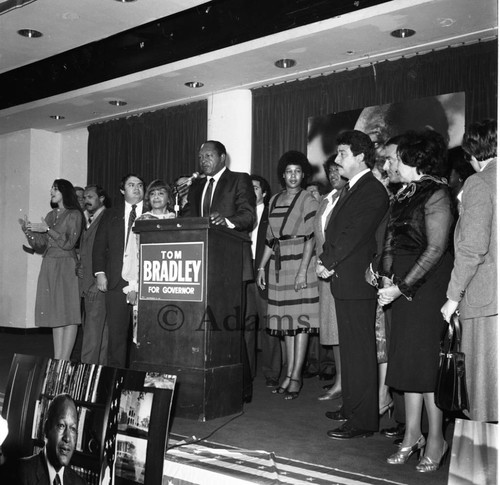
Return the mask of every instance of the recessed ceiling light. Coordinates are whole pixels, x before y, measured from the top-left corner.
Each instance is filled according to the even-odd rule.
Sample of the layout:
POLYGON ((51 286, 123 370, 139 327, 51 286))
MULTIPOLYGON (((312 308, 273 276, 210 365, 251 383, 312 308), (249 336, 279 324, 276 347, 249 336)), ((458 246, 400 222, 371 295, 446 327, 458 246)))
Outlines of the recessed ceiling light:
POLYGON ((138 0, 116 0, 117 2, 124 3, 129 3, 137 1, 138 0))
POLYGON ((402 28, 404 29, 398 29, 391 32, 391 36, 398 38, 405 38, 413 36, 416 32, 414 30, 410 29, 402 28))
POLYGON ((192 88, 200 88, 204 86, 204 83, 196 81, 192 81, 194 82, 187 82, 186 81, 185 86, 192 88))
POLYGON ((25 37, 30 38, 38 38, 43 36, 44 35, 40 32, 36 30, 32 29, 20 29, 22 30, 18 30, 18 34, 25 37))
POLYGON ((438 21, 441 27, 448 27, 452 25, 457 21, 451 18, 439 18, 438 21))
POLYGON ((296 61, 292 59, 280 59, 274 63, 276 67, 285 69, 290 68, 296 65, 296 61))
POLYGON ((53 119, 58 120, 65 119, 65 116, 59 115, 50 115, 50 118, 53 119))
POLYGON ((113 101, 109 101, 109 104, 117 107, 127 105, 127 103, 126 101, 118 100, 111 100, 113 101))

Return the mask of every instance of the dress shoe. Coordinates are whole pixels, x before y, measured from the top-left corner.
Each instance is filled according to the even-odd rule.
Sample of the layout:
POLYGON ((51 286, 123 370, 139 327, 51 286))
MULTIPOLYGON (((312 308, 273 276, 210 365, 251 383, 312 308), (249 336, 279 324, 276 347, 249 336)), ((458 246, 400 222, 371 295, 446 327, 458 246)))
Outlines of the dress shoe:
POLYGON ((325 413, 325 416, 330 419, 337 421, 347 421, 347 417, 344 414, 342 409, 341 409, 337 411, 329 411, 325 413))
POLYGON ((397 423, 396 427, 382 429, 380 432, 382 434, 386 437, 389 438, 394 438, 398 439, 404 437, 405 429, 405 424, 403 423, 397 423))
POLYGON ((424 473, 436 471, 441 467, 447 456, 450 449, 448 444, 445 440, 443 447, 441 456, 438 462, 433 461, 432 459, 427 456, 424 456, 416 467, 416 471, 424 473))
POLYGON ((426 441, 422 434, 418 439, 413 445, 409 446, 400 447, 397 452, 393 454, 386 460, 388 464, 395 465, 400 465, 405 464, 414 453, 418 452, 421 459, 425 447, 426 441))
POLYGON ((372 436, 373 432, 371 431, 359 429, 353 426, 346 422, 340 427, 336 429, 328 431, 327 436, 332 439, 346 439, 366 437, 372 436))
POLYGON ((292 376, 286 376, 286 377, 280 385, 272 390, 272 393, 275 394, 285 394, 287 390, 289 383, 285 386, 284 387, 284 383, 286 380, 290 381, 291 377, 292 376))
POLYGON ((302 379, 300 380, 295 379, 291 378, 290 380, 290 384, 288 387, 284 397, 285 400, 293 400, 299 397, 300 392, 303 384, 302 379), (291 387, 295 387, 295 390, 290 390, 291 387), (298 384, 293 385, 294 382, 298 384))
POLYGON ((275 378, 270 377, 266 377, 265 383, 266 387, 277 387, 279 384, 279 380, 275 378))
POLYGON ((389 418, 393 417, 392 416, 392 413, 394 409, 394 403, 392 399, 391 401, 379 408, 379 415, 381 418, 384 414, 388 413, 389 418))
POLYGON ((327 384, 329 385, 325 385, 321 388, 323 388, 323 390, 327 391, 331 389, 334 385, 335 384, 327 384))

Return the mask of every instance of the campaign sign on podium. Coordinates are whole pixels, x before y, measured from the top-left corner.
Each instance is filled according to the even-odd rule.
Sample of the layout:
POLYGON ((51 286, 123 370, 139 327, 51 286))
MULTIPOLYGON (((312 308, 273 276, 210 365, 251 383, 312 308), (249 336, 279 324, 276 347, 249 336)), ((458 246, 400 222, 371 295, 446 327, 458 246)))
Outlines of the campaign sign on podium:
POLYGON ((203 269, 204 261, 204 242, 177 242, 173 243, 145 243, 140 246, 141 275, 140 286, 140 300, 186 301, 201 302, 203 298, 204 286, 205 282, 203 269))
POLYGON ((178 219, 137 221, 133 230, 140 235, 140 288, 138 308, 137 341, 132 348, 130 365, 134 369, 177 375, 176 398, 174 404, 174 415, 201 420, 207 420, 240 412, 243 407, 242 393, 243 383, 242 351, 243 333, 243 261, 250 258, 250 240, 247 234, 223 227, 212 227, 207 218, 182 218, 178 219))

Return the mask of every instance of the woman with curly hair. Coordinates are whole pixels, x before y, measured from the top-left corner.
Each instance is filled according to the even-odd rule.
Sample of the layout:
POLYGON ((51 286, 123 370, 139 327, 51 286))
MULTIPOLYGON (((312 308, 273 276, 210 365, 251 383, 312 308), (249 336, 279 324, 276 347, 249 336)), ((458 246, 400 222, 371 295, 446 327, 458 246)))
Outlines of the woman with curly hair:
POLYGON ((438 370, 440 338, 444 326, 440 311, 452 265, 452 257, 448 250, 449 233, 453 220, 451 201, 446 180, 440 177, 440 168, 446 153, 446 146, 442 136, 430 130, 422 133, 406 133, 397 148, 398 166, 401 182, 407 184, 404 190, 399 191, 391 208, 381 260, 382 287, 379 291, 379 304, 383 306, 392 303, 392 326, 388 354, 387 385, 404 393, 406 420, 406 431, 399 450, 387 459, 388 464, 397 465, 405 463, 415 453, 424 454, 416 468, 420 472, 435 471, 441 466, 448 451, 448 445, 444 439, 442 427, 442 412, 434 403, 434 393, 438 370), (429 431, 427 442, 421 431, 422 405, 425 405, 429 421, 429 431))
POLYGON ((266 284, 264 268, 269 260, 268 304, 267 327, 271 334, 284 337, 287 362, 286 376, 273 392, 277 394, 285 394, 285 400, 298 398, 302 385, 302 370, 306 354, 309 334, 319 332, 319 307, 318 284, 315 269, 313 220, 319 204, 310 193, 302 188, 306 177, 310 173, 311 167, 305 155, 297 151, 288 151, 279 159, 277 172, 284 190, 272 197, 269 206, 269 222, 266 247, 258 269, 257 283, 263 290, 266 284))

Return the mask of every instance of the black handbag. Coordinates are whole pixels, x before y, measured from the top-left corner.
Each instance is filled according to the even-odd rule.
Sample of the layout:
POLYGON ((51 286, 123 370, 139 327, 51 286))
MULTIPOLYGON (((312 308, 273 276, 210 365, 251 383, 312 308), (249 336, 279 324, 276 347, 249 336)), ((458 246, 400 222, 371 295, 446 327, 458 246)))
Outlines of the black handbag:
POLYGON ((439 369, 435 392, 435 403, 441 410, 455 412, 469 409, 469 403, 466 384, 465 353, 460 352, 461 334, 460 322, 457 314, 454 314, 444 332, 441 341, 441 347, 439 357, 439 369))

